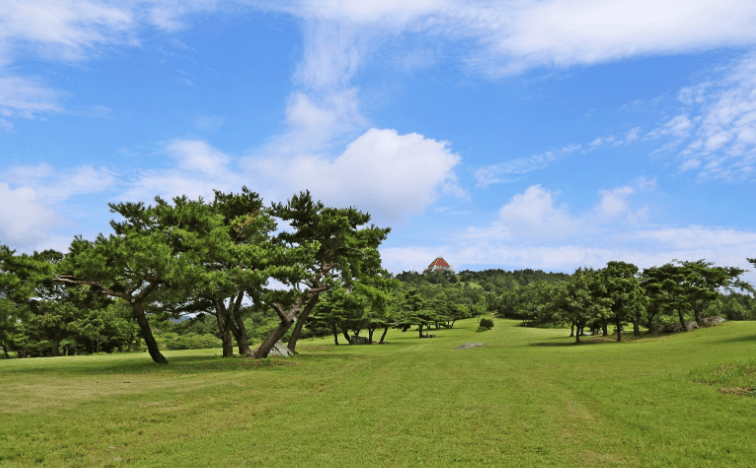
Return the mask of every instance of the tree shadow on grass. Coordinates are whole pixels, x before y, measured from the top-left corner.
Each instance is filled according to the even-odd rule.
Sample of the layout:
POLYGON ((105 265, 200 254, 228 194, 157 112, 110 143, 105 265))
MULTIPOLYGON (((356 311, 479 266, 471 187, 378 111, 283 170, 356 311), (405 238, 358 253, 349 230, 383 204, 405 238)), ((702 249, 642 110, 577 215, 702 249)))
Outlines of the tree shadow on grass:
POLYGON ((272 358, 259 360, 238 356, 227 358, 211 355, 170 356, 168 365, 155 364, 147 355, 144 359, 138 359, 123 361, 97 361, 94 355, 89 362, 89 356, 82 356, 75 362, 61 362, 62 358, 30 358, 35 362, 30 366, 0 369, 1 374, 16 375, 80 375, 128 374, 189 374, 209 372, 217 372, 262 369, 281 369, 296 365, 296 359, 272 358), (45 361, 41 366, 39 360, 45 361))
POLYGON ((720 340, 719 342, 724 343, 733 343, 752 342, 756 342, 756 334, 752 335, 747 335, 729 338, 720 340))

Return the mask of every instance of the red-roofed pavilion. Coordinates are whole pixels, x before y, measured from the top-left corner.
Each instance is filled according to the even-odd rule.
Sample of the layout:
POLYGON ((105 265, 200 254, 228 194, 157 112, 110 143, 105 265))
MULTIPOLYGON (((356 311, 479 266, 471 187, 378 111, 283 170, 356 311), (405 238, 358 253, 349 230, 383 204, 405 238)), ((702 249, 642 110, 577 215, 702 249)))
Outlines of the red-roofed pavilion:
POLYGON ((424 271, 424 273, 428 272, 441 271, 448 271, 454 273, 453 268, 439 255, 424 271))

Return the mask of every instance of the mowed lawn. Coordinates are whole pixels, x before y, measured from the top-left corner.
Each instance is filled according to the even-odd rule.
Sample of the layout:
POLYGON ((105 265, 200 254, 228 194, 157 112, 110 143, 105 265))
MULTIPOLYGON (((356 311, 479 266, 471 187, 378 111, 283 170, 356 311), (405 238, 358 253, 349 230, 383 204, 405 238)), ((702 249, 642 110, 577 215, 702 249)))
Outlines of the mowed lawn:
POLYGON ((567 330, 525 329, 511 321, 497 320, 493 330, 476 334, 476 320, 461 321, 454 330, 439 330, 437 339, 417 339, 417 333, 390 331, 387 346, 334 346, 331 338, 301 341, 300 355, 292 359, 275 358, 263 361, 218 358, 219 350, 166 352, 170 366, 153 365, 146 353, 0 361, 0 467, 43 466, 246 467, 355 466, 682 466, 756 466, 756 397, 723 392, 720 385, 699 383, 692 378, 724 364, 756 359, 756 322, 729 323, 688 333, 625 342, 572 345, 567 330), (457 344, 482 342, 487 346, 455 351, 457 344))

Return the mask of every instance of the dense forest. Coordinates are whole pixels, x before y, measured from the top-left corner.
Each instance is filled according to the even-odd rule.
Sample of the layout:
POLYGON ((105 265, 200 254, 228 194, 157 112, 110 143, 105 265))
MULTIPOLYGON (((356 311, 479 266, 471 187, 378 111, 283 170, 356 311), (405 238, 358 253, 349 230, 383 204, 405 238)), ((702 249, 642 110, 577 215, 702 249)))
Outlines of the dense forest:
POLYGON ((331 208, 313 200, 307 191, 294 196, 285 204, 264 205, 258 195, 244 188, 240 194, 215 193, 214 201, 176 197, 171 204, 157 197, 155 205, 125 203, 109 205, 120 218, 111 222, 113 233, 90 241, 76 236, 66 254, 50 250, 25 255, 0 245, 0 346, 3 358, 148 351, 155 362, 168 363, 161 350, 220 347, 225 358, 237 354, 262 358, 283 342, 288 353, 295 352, 298 338, 332 335, 335 345, 384 343, 389 327, 416 332, 419 338, 433 337, 434 331, 454 327, 456 320, 490 315, 519 320, 523 326, 568 327, 578 343, 584 334, 616 334, 618 341, 630 326, 634 334, 684 331, 707 324, 712 316, 730 320, 756 320, 756 306, 751 285, 741 280, 743 269, 718 266, 704 260, 678 261, 642 270, 631 264, 614 260, 601 269, 581 268, 570 274, 527 269, 513 270, 406 272, 393 276, 382 268, 378 248, 390 230, 369 225, 370 216, 353 208, 331 208), (290 228, 277 229, 279 222, 290 228))

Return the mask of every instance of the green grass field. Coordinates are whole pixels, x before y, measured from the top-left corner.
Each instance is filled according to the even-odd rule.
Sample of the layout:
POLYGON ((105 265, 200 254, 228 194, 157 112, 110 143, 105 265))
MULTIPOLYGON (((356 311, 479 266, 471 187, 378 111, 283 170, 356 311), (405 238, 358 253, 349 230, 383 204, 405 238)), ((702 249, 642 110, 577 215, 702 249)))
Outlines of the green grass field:
POLYGON ((386 346, 334 346, 330 338, 302 341, 297 358, 256 361, 240 358, 221 360, 218 350, 166 352, 170 366, 153 365, 147 354, 123 354, 0 361, 0 467, 52 466, 228 467, 373 466, 643 466, 756 466, 756 360, 756 322, 729 323, 688 333, 616 343, 572 345, 565 329, 527 329, 497 318, 494 330, 476 334, 477 321, 459 322, 454 330, 440 330, 438 339, 418 339, 416 333, 391 331, 386 346), (457 344, 483 342, 487 346, 455 351, 457 344))

